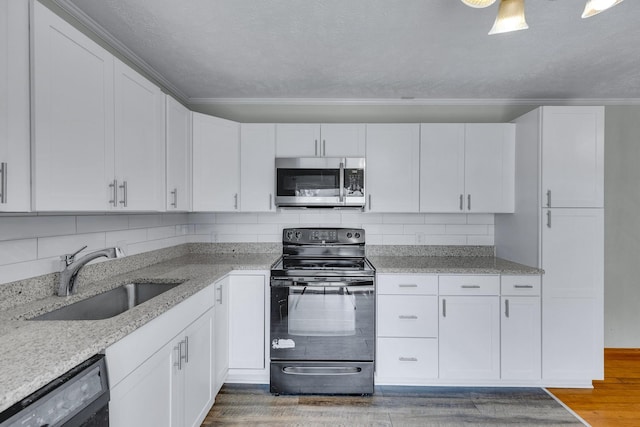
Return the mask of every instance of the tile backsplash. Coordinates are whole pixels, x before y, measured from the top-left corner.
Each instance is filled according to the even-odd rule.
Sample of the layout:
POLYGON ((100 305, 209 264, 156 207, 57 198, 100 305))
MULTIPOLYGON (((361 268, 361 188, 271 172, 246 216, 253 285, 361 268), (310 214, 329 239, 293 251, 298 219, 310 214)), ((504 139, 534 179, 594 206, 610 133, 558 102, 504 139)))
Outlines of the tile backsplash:
POLYGON ((366 213, 350 211, 299 210, 285 210, 275 213, 178 213, 132 214, 21 214, 0 216, 0 284, 59 271, 61 255, 75 251, 85 245, 89 246, 84 252, 117 245, 122 247, 128 256, 191 242, 280 242, 282 229, 288 227, 337 226, 365 228, 367 235, 367 243, 374 245, 453 245, 492 246, 494 242, 494 214, 400 214, 366 213))

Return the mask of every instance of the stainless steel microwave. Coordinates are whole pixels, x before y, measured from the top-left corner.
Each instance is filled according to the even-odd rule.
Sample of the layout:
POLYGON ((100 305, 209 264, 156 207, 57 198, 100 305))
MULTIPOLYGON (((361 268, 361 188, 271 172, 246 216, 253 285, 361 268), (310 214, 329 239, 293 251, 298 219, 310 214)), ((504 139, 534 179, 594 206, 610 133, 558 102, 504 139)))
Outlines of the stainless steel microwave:
POLYGON ((365 158, 324 157, 310 157, 308 158, 275 158, 276 173, 275 192, 275 205, 282 207, 365 207, 365 158))

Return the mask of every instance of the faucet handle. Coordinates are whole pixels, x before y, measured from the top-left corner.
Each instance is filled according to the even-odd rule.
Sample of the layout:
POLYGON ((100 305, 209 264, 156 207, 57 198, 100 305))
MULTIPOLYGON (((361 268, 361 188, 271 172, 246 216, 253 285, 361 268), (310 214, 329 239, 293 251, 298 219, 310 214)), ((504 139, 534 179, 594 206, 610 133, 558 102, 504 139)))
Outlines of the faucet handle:
POLYGON ((60 257, 65 262, 66 266, 69 266, 72 262, 73 264, 76 255, 88 247, 89 246, 85 245, 73 253, 71 254, 66 254, 60 257))

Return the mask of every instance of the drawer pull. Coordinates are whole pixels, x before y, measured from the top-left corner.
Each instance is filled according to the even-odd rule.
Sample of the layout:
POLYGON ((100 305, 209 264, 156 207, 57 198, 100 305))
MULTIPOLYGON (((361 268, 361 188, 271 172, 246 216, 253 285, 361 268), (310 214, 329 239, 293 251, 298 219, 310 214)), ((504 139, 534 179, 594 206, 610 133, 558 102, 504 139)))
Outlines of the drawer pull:
POLYGON ((401 288, 416 288, 419 286, 416 284, 399 284, 398 286, 401 288))
POLYGON ((514 285, 514 288, 517 289, 529 289, 533 288, 533 285, 514 285))
POLYGON ((415 357, 399 357, 399 361, 404 362, 416 362, 419 360, 415 357))
POLYGON ((478 285, 462 285, 461 287, 464 289, 478 289, 482 286, 478 285))
POLYGON ((399 319, 405 319, 414 320, 418 319, 418 316, 414 315, 398 315, 399 319))
POLYGON ((509 318, 509 300, 507 299, 505 299, 505 317, 508 318, 509 318))

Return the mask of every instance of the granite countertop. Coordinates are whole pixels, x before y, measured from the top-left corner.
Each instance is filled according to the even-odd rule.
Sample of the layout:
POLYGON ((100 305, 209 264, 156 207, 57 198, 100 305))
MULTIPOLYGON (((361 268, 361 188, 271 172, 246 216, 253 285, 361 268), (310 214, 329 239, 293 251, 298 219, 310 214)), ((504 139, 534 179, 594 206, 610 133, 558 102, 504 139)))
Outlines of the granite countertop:
MULTIPOLYGON (((95 354, 103 352, 106 348, 166 311, 234 270, 268 270, 282 252, 254 253, 176 253, 176 257, 155 260, 153 264, 126 272, 113 272, 108 262, 93 269, 100 274, 78 284, 78 294, 64 298, 53 296, 50 285, 33 292, 30 285, 8 287, 0 297, 2 306, 0 312, 0 412, 95 354), (130 282, 147 282, 182 283, 182 284, 113 318, 91 321, 31 321, 27 319, 130 282)), ((399 256, 369 256, 378 273, 519 274, 541 274, 541 270, 490 256, 399 256)))
POLYGON ((78 284, 78 294, 65 298, 53 296, 41 298, 0 311, 0 411, 4 410, 95 354, 103 352, 106 348, 164 312, 234 270, 268 270, 280 254, 269 253, 265 254, 190 254, 94 282, 78 284), (34 321, 24 320, 133 281, 148 282, 184 283, 160 295, 113 318, 91 321, 34 321))
POLYGON ((377 273, 450 274, 492 274, 515 275, 542 274, 543 270, 527 266, 492 256, 369 256, 368 258, 375 268, 377 273))

